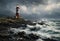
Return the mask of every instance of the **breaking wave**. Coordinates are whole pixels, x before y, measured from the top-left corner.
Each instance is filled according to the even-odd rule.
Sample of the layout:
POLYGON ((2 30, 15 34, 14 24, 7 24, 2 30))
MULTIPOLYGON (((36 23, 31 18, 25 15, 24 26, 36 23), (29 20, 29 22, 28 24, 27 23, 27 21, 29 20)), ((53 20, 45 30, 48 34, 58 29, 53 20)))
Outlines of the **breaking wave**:
POLYGON ((60 29, 58 25, 57 27, 57 23, 53 21, 47 20, 38 20, 40 21, 32 22, 37 24, 35 25, 31 25, 27 24, 27 27, 12 28, 11 26, 10 30, 14 32, 14 34, 17 34, 19 32, 23 32, 23 31, 27 34, 31 34, 32 33, 40 37, 42 37, 36 40, 37 41, 43 41, 43 39, 48 38, 53 39, 51 38, 58 40, 59 41, 60 37, 60 29), (42 21, 46 24, 41 25, 37 23, 41 23, 41 21, 42 21), (58 30, 58 28, 59 28, 59 29, 58 30))

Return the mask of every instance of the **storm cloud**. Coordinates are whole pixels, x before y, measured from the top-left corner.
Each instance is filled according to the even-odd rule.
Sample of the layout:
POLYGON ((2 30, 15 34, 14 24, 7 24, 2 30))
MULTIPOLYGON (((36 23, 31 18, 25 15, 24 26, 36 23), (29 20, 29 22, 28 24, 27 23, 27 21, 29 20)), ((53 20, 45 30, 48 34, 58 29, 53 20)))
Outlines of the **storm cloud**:
POLYGON ((60 0, 0 0, 0 16, 15 16, 15 12, 16 8, 15 10, 16 6, 17 2, 18 3, 20 7, 20 8, 19 12, 22 17, 29 19, 33 19, 37 18, 35 19, 44 18, 56 18, 54 19, 58 18, 59 20, 60 16, 60 0))

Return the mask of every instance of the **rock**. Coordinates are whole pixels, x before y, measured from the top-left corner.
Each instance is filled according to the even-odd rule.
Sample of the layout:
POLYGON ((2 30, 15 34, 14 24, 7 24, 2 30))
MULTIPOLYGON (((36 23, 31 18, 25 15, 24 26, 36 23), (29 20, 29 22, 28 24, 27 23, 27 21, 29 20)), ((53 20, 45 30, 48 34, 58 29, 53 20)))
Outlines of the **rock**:
POLYGON ((23 37, 25 34, 24 30, 23 32, 19 32, 18 35, 21 37, 23 37))
POLYGON ((30 38, 35 40, 39 38, 39 36, 35 35, 31 33, 30 35, 29 33, 29 36, 30 38))

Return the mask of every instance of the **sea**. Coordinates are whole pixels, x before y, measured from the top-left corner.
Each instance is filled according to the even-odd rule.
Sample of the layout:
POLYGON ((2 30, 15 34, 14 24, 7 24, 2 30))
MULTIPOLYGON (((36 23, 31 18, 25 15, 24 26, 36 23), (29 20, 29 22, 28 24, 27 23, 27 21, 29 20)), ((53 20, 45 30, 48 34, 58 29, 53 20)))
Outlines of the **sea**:
POLYGON ((10 30, 14 32, 16 35, 19 31, 20 32, 24 31, 27 35, 32 33, 42 38, 39 38, 35 41, 45 41, 43 39, 47 38, 54 39, 58 41, 60 41, 60 19, 55 20, 57 19, 48 20, 50 19, 42 19, 40 20, 34 21, 32 22, 37 24, 35 25, 31 25, 27 24, 27 27, 12 28, 11 26, 10 30), (41 23, 42 22, 46 23, 42 25, 41 25, 37 23, 41 23))

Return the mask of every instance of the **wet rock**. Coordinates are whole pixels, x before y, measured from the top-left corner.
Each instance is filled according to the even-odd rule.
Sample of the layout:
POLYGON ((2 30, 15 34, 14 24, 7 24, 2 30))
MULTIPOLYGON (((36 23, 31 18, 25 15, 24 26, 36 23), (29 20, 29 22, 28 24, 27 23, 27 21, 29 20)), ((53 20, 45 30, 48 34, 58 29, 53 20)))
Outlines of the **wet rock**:
POLYGON ((23 32, 19 32, 18 34, 19 36, 23 36, 25 34, 24 30, 23 32))
POLYGON ((14 34, 14 32, 13 31, 9 31, 9 34, 14 34))
POLYGON ((29 36, 30 38, 35 40, 39 38, 39 36, 35 35, 31 33, 30 35, 29 33, 29 36))
POLYGON ((43 21, 37 24, 43 25, 46 23, 43 21))
POLYGON ((8 35, 4 36, 6 35, 0 35, 0 40, 5 41, 9 41, 10 36, 8 35))

